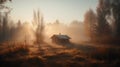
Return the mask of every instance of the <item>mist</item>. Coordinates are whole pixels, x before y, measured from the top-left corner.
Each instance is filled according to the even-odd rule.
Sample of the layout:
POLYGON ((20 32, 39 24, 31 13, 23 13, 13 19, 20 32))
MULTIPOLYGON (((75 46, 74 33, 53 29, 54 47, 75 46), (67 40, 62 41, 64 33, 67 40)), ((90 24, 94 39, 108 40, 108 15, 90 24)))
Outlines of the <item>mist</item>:
POLYGON ((67 25, 63 23, 58 20, 55 21, 55 22, 47 24, 45 27, 45 31, 44 29, 45 33, 44 31, 46 38, 45 37, 46 41, 50 41, 49 42, 51 41, 51 36, 55 34, 59 35, 57 34, 61 33, 63 35, 67 35, 71 38, 70 41, 75 43, 79 43, 79 44, 84 41, 86 41, 90 38, 86 37, 84 27, 84 23, 80 21, 74 20, 76 21, 72 21, 69 25, 67 25))
MULTIPOLYGON (((14 5, 17 8, 22 8, 21 13, 28 9, 28 11, 33 12, 31 19, 28 18, 29 22, 21 20, 20 19, 16 21, 12 21, 17 17, 11 17, 11 14, 12 8, 11 8, 5 4, 8 2, 12 3, 15 0, 0 0, 0 67, 119 67, 120 63, 120 32, 120 4, 120 0, 106 0, 90 1, 92 6, 92 2, 97 3, 98 1, 98 5, 96 6, 96 10, 93 9, 88 7, 89 1, 75 0, 68 1, 68 0, 64 1, 64 0, 57 1, 53 0, 50 1, 45 0, 46 4, 45 5, 42 1, 44 7, 48 8, 47 13, 42 12, 43 8, 42 10, 38 9, 29 10, 29 8, 23 9, 27 6, 28 7, 32 7, 34 2, 37 2, 34 4, 40 4, 41 0, 27 1, 29 0, 23 1, 21 0, 22 4, 23 3, 20 7, 14 5), (49 2, 52 4, 49 4, 54 9, 53 5, 54 6, 59 10, 53 10, 53 12, 49 9, 48 5, 49 2), (83 21, 78 21, 80 16, 81 16, 80 13, 84 13, 85 12, 83 21), (49 19, 53 17, 54 20, 51 20, 49 23, 47 19, 48 18, 46 14, 48 14, 49 18, 49 19), (61 19, 63 18, 68 20, 64 23, 61 19), (80 8, 89 8, 89 9, 85 11, 80 8), (27 2, 31 3, 32 4, 28 6, 27 2), (78 8, 76 8, 80 5, 82 7, 78 8), (66 22, 70 20, 72 20, 74 20, 70 22, 66 22), (59 14, 62 15, 60 19, 59 14), (63 11, 62 14, 59 12, 63 11), (67 9, 63 8, 65 7, 69 9, 67 9), (66 18, 71 17, 71 19, 66 18), (52 13, 49 15, 49 12, 52 13), (67 12, 68 14, 65 13, 67 12), (52 16, 54 15, 55 17, 52 16)), ((28 12, 24 15, 22 15, 22 18, 28 14, 32 14, 28 12)), ((16 4, 20 2, 20 0, 18 1, 16 0, 16 4)), ((16 16, 18 15, 16 12, 16 16)))
POLYGON ((11 39, 16 42, 25 42, 29 44, 33 44, 36 39, 35 34, 35 32, 30 24, 31 23, 26 22, 22 24, 20 28, 19 28, 15 34, 11 39))

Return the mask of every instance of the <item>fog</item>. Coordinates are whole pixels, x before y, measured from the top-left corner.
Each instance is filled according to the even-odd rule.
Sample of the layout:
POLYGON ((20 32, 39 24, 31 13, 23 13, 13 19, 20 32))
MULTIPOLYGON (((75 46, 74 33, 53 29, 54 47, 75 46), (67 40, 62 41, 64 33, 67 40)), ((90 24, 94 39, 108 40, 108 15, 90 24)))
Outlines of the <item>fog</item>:
POLYGON ((13 41, 18 42, 25 42, 30 44, 34 44, 33 43, 36 39, 35 34, 35 30, 33 30, 32 26, 28 23, 23 23, 23 24, 18 30, 12 38, 13 41))
POLYGON ((55 34, 59 34, 60 33, 64 35, 67 35, 71 38, 70 41, 76 43, 80 43, 89 39, 85 36, 84 25, 85 24, 79 21, 74 21, 69 24, 70 25, 65 25, 64 23, 57 21, 56 22, 47 24, 45 27, 45 28, 44 32, 46 37, 45 36, 45 40, 50 42, 51 41, 50 37, 55 34))

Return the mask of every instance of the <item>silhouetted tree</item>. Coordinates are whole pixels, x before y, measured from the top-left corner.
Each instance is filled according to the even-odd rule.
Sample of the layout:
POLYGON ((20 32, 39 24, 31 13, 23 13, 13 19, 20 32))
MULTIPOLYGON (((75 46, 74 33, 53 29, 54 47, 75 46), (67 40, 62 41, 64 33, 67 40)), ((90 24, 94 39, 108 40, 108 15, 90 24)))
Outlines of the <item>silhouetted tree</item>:
POLYGON ((97 33, 99 37, 104 36, 110 35, 111 33, 111 29, 109 23, 108 23, 106 18, 109 13, 110 13, 109 8, 109 4, 110 6, 109 1, 103 0, 99 0, 99 2, 96 12, 97 10, 97 25, 98 23, 97 29, 97 33))
POLYGON ((116 37, 120 36, 120 0, 111 0, 111 1, 110 5, 111 3, 110 8, 111 12, 113 15, 115 21, 113 22, 114 24, 115 29, 114 27, 114 29, 116 34, 115 35, 116 37))
POLYGON ((9 14, 11 11, 11 9, 9 7, 5 6, 5 2, 10 1, 12 0, 0 0, 0 41, 3 41, 8 39, 9 37, 9 32, 10 32, 8 24, 9 14), (5 11, 1 11, 5 9, 6 9, 5 11))

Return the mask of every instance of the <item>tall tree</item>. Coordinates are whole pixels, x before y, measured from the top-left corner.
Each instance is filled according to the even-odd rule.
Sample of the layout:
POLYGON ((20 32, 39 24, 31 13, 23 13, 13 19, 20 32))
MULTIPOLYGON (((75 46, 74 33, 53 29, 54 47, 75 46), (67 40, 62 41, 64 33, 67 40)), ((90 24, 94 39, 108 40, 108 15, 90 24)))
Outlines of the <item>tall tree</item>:
POLYGON ((93 11, 92 9, 89 9, 86 13, 84 17, 84 21, 85 25, 86 33, 91 39, 92 41, 93 39, 96 35, 96 25, 97 27, 96 20, 96 15, 93 11))
MULTIPOLYGON (((97 10, 98 17, 99 27, 98 26, 99 32, 103 32, 105 31, 101 31, 104 29, 106 32, 106 28, 107 30, 109 26, 108 23, 106 21, 106 16, 109 15, 107 16, 112 16, 114 20, 115 21, 111 21, 112 23, 114 36, 118 37, 119 35, 120 37, 120 6, 119 8, 120 4, 120 0, 99 0, 99 2, 97 10), (104 28, 102 29, 101 30, 101 27, 104 28)), ((107 31, 109 33, 108 29, 107 31)))
POLYGON ((42 15, 42 13, 41 15, 39 9, 36 13, 34 10, 34 20, 33 25, 37 26, 36 27, 36 33, 35 31, 36 35, 36 41, 38 44, 43 43, 44 37, 43 38, 44 25, 44 19, 42 15))
POLYGON ((120 38, 120 0, 111 0, 111 7, 110 5, 112 12, 113 16, 115 21, 113 22, 115 26, 114 25, 115 29, 115 34, 116 32, 115 36, 119 36, 120 38))
POLYGON ((6 40, 8 35, 8 31, 9 31, 8 25, 9 13, 11 12, 11 8, 8 7, 4 4, 8 1, 12 1, 10 0, 0 0, 0 29, 1 27, 0 32, 0 37, 1 39, 0 40, 6 40), (5 8, 5 12, 4 10, 5 8))
POLYGON ((98 22, 97 30, 98 36, 101 36, 99 37, 109 35, 111 34, 111 31, 109 23, 108 23, 106 18, 109 13, 110 13, 109 9, 110 1, 106 0, 99 0, 99 2, 96 12, 97 10, 97 24, 98 22))

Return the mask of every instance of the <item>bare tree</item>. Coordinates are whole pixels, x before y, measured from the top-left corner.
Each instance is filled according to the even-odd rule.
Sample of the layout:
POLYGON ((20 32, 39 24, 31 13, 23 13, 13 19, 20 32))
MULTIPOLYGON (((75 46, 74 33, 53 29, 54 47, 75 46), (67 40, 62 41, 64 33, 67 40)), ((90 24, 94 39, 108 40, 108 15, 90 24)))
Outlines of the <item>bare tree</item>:
POLYGON ((44 29, 44 19, 42 15, 42 13, 41 15, 39 9, 36 13, 34 10, 34 20, 33 25, 36 25, 36 33, 35 31, 36 37, 36 43, 41 44, 39 43, 43 43, 44 39, 43 33, 44 29))

